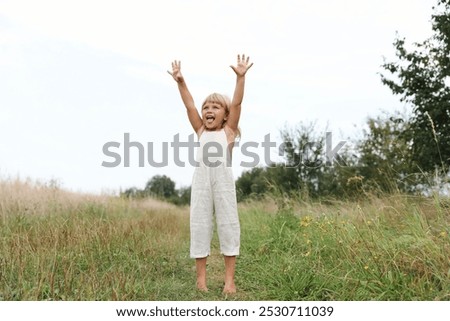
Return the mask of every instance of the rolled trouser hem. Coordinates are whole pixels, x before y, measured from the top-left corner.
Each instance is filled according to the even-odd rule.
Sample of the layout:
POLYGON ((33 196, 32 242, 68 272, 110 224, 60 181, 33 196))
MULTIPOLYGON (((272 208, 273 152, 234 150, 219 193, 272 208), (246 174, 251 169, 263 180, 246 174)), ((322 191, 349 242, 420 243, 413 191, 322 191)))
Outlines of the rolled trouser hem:
POLYGON ((237 251, 233 252, 221 252, 222 255, 227 256, 239 256, 239 251, 235 252, 237 251))
POLYGON ((190 258, 197 259, 205 258, 209 256, 211 254, 207 253, 209 254, 199 254, 201 255, 194 254, 190 254, 190 258))

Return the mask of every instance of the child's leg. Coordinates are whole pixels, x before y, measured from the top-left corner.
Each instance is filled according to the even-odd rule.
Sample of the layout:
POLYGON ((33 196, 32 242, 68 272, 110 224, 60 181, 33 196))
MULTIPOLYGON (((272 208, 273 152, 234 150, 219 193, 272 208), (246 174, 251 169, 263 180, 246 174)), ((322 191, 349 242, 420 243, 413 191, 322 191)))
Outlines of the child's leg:
POLYGON ((238 214, 234 181, 232 175, 231 168, 220 168, 216 171, 221 174, 217 176, 221 179, 217 180, 213 194, 217 226, 221 252, 224 256, 225 266, 225 284, 223 292, 226 293, 232 293, 236 292, 234 280, 236 256, 239 255, 240 245, 240 227, 238 214))
POLYGON ((225 283, 224 287, 223 292, 227 294, 234 293, 236 292, 236 288, 234 280, 236 256, 224 256, 225 266, 225 283))
POLYGON ((202 291, 208 291, 208 289, 206 283, 206 267, 207 257, 203 257, 205 258, 197 258, 196 261, 197 281, 197 288, 202 291))
POLYGON ((203 168, 196 168, 191 189, 190 216, 190 256, 196 259, 197 283, 197 288, 203 291, 207 291, 206 280, 206 265, 207 257, 210 253, 210 245, 213 233, 213 202, 207 169, 203 168))

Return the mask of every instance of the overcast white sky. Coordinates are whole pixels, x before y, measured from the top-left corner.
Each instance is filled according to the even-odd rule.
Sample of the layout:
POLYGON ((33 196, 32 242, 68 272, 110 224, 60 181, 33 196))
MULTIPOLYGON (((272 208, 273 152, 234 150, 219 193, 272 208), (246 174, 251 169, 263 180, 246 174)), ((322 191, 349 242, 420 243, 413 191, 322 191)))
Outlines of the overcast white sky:
MULTIPOLYGON (((190 185, 193 168, 188 165, 184 168, 175 167, 169 147, 169 166, 163 168, 139 167, 136 152, 129 167, 106 168, 101 166, 103 161, 113 161, 102 152, 103 144, 113 141, 123 144, 124 133, 130 133, 131 140, 143 143, 154 142, 156 159, 161 156, 162 142, 170 142, 178 132, 182 141, 192 133, 175 83, 167 73, 172 60, 181 59, 183 73, 198 106, 210 92, 233 93, 235 77, 229 65, 234 64, 238 53, 247 53, 255 64, 248 73, 241 123, 242 142, 250 141, 261 142, 269 132, 275 140, 282 126, 317 120, 320 127, 328 123, 335 141, 356 135, 368 116, 377 116, 384 110, 403 109, 402 105, 380 81, 379 72, 384 57, 394 58, 393 42, 397 31, 410 42, 423 40, 430 35, 433 0, 386 0, 206 1, 54 1, 44 0, 36 1, 0 0, 0 178, 17 177, 46 181, 56 178, 65 189, 87 192, 108 192, 135 186, 142 189, 148 179, 157 174, 169 176, 177 183, 177 187, 190 185)), ((237 178, 242 171, 239 162, 245 159, 235 150, 233 170, 237 178)))

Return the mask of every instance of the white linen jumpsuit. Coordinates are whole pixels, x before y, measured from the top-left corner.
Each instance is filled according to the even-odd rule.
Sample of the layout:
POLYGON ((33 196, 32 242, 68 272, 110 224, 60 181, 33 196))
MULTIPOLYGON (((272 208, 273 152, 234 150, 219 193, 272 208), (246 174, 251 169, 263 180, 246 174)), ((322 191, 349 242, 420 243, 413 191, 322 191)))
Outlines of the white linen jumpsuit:
POLYGON ((199 139, 200 144, 197 154, 197 166, 194 173, 191 190, 190 217, 190 233, 191 237, 190 252, 191 258, 203 258, 210 255, 210 246, 213 234, 213 211, 216 221, 221 253, 226 256, 234 256, 239 255, 240 241, 240 227, 237 208, 235 185, 231 165, 231 151, 228 147, 227 138, 224 129, 217 131, 208 131, 204 130, 199 139))

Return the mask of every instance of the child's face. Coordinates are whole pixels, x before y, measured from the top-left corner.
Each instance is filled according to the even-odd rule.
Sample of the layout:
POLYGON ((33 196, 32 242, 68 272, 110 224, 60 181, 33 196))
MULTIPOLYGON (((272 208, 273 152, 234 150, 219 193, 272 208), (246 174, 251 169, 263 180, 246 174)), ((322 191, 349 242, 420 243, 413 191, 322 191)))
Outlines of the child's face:
POLYGON ((202 110, 202 117, 203 123, 206 129, 212 131, 216 130, 220 130, 223 126, 223 124, 226 120, 226 108, 221 105, 217 103, 213 102, 208 102, 203 105, 202 110))

